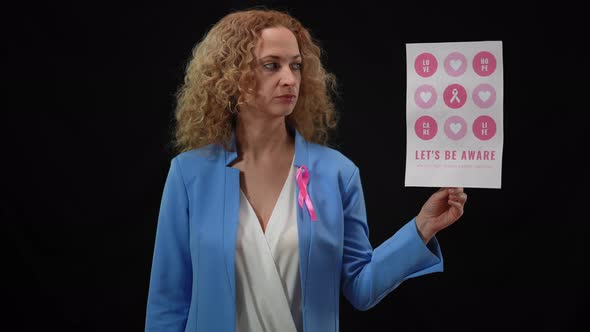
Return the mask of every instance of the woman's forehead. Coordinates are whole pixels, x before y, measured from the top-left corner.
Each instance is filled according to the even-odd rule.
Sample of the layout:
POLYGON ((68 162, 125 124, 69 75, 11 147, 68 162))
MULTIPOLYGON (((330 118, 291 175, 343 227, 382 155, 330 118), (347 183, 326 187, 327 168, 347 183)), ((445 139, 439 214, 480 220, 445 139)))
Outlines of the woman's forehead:
POLYGON ((281 58, 291 58, 299 55, 299 49, 296 37, 289 29, 282 27, 274 27, 270 28, 262 29, 257 45, 256 50, 258 58, 263 58, 269 56, 273 56, 281 58))

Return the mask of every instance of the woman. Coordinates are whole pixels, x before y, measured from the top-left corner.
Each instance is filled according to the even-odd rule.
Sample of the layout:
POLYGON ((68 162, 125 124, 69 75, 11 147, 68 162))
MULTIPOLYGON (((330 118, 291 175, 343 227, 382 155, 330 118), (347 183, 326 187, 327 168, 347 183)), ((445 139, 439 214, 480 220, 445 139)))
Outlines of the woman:
POLYGON ((146 331, 339 331, 339 290, 359 310, 368 310, 406 279, 443 270, 443 261, 435 234, 460 218, 467 197, 462 188, 442 188, 429 198, 417 216, 374 250, 369 241, 363 192, 358 168, 344 155, 326 146, 329 130, 336 127, 335 111, 329 96, 335 79, 322 68, 319 48, 302 25, 288 14, 267 10, 250 10, 230 14, 220 20, 196 47, 178 96, 176 142, 181 153, 172 159, 161 202, 147 305, 146 331))

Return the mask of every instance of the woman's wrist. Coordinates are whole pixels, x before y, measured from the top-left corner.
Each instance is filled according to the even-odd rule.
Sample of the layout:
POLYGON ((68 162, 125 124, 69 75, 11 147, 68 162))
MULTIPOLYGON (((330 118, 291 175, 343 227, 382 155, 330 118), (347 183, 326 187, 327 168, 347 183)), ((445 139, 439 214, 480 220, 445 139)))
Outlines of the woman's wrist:
POLYGON ((424 242, 426 244, 429 242, 434 235, 430 230, 428 226, 428 224, 424 217, 420 216, 419 214, 416 218, 416 226, 419 234, 421 238, 424 242))

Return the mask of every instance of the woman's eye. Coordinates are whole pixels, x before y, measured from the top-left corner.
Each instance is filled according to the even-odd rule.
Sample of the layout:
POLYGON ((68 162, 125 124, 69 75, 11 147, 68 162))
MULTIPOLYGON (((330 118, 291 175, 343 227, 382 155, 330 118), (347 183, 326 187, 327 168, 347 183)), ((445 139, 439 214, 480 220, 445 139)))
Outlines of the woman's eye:
MULTIPOLYGON (((275 71, 279 69, 280 65, 277 63, 267 63, 263 65, 264 68, 271 71, 275 71)), ((293 63, 292 65, 291 63, 291 68, 294 70, 301 70, 302 66, 302 63, 293 63)))
POLYGON ((268 63, 263 65, 265 69, 272 70, 276 70, 278 67, 276 63, 268 63))

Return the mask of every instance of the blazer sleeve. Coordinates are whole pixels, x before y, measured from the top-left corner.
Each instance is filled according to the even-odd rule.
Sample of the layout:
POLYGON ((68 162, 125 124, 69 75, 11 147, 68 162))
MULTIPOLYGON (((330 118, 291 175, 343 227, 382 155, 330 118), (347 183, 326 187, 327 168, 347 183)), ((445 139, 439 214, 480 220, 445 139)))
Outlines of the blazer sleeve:
POLYGON ((443 259, 437 239, 433 237, 426 246, 418 233, 415 218, 408 222, 393 235, 374 250, 370 244, 364 197, 358 168, 356 167, 346 188, 343 199, 344 219, 344 235, 343 262, 341 274, 343 294, 353 306, 359 310, 368 310, 376 304, 405 280, 433 272, 443 272, 443 259))
POLYGON ((146 312, 145 331, 184 331, 187 319, 191 293, 192 281, 192 275, 189 245, 189 225, 188 196, 178 161, 175 157, 171 162, 164 188, 160 207, 153 256, 146 312))

